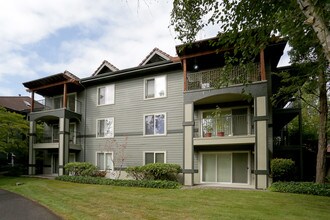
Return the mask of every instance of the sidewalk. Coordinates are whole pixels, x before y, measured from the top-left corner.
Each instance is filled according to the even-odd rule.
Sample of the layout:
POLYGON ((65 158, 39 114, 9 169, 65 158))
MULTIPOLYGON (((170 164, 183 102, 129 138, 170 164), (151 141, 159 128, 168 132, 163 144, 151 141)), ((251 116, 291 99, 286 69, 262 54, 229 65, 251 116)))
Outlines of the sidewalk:
POLYGON ((48 209, 35 202, 17 194, 4 190, 0 189, 0 220, 46 220, 44 219, 51 220, 58 220, 63 219, 56 215, 48 209))

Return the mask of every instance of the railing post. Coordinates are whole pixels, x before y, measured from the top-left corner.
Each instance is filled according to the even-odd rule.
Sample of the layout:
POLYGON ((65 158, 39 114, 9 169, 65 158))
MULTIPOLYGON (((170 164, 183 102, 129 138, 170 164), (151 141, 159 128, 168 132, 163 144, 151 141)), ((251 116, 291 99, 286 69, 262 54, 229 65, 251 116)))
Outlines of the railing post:
POLYGON ((186 59, 183 59, 183 70, 184 84, 184 91, 187 91, 187 72, 186 59))
POLYGON ((264 49, 261 49, 260 52, 260 64, 261 76, 261 80, 266 80, 266 75, 265 64, 264 53, 264 49))

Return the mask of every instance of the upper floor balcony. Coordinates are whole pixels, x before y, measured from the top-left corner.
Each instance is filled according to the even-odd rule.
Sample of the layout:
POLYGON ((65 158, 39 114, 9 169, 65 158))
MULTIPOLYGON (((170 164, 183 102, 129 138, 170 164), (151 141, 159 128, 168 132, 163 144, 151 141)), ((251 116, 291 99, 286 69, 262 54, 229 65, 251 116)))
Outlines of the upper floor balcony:
POLYGON ((240 144, 250 144, 255 143, 254 127, 251 115, 248 108, 240 108, 236 109, 232 109, 222 110, 221 114, 215 115, 213 111, 205 111, 200 114, 202 117, 196 120, 195 121, 194 145, 217 145, 240 144))
MULTIPOLYGON (((37 101, 43 105, 43 108, 35 109, 35 112, 41 111, 45 111, 52 110, 60 109, 64 108, 63 103, 63 96, 57 96, 59 97, 54 97, 48 98, 41 100, 37 101)), ((82 103, 80 100, 76 99, 75 95, 68 95, 67 101, 67 105, 66 109, 76 113, 81 114, 82 112, 82 103)))
POLYGON ((201 71, 193 72, 191 71, 186 73, 186 91, 205 89, 226 87, 227 86, 236 85, 255 82, 262 80, 261 73, 261 67, 259 63, 249 63, 251 64, 242 65, 238 66, 217 68, 209 69, 201 71))

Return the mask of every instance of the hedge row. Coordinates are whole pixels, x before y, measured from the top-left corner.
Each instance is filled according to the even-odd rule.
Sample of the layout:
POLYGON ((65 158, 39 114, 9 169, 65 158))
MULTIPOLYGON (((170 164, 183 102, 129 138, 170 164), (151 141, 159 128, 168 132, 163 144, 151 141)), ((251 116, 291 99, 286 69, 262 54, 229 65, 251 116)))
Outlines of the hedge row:
POLYGON ((177 189, 181 187, 181 185, 177 182, 172 181, 152 180, 117 180, 98 177, 82 176, 72 176, 62 175, 64 176, 60 176, 56 177, 56 180, 78 183, 89 184, 105 185, 120 186, 134 187, 153 188, 173 189, 177 189))
POLYGON ((318 184, 310 182, 275 182, 270 186, 269 190, 275 192, 295 193, 300 194, 306 194, 324 196, 330 196, 330 184, 318 184))
POLYGON ((181 169, 180 165, 176 164, 162 163, 151 163, 146 165, 142 166, 129 167, 125 170, 129 176, 133 177, 136 180, 143 180, 141 179, 148 180, 160 180, 173 181, 177 181, 178 173, 180 173, 181 169))

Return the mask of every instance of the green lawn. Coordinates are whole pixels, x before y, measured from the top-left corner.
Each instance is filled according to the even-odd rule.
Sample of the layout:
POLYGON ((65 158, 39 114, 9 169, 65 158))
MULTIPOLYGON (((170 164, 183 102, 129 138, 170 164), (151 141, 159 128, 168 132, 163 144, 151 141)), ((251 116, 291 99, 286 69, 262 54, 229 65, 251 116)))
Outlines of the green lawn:
POLYGON ((243 190, 228 190, 216 188, 173 189, 154 189, 122 187, 91 185, 71 183, 51 180, 32 178, 14 178, 0 177, 0 188, 21 194, 38 202, 48 207, 56 213, 66 219, 184 219, 329 219, 330 213, 330 198, 326 197, 306 195, 275 193, 265 191, 243 190), (25 183, 16 187, 16 182, 25 183))

